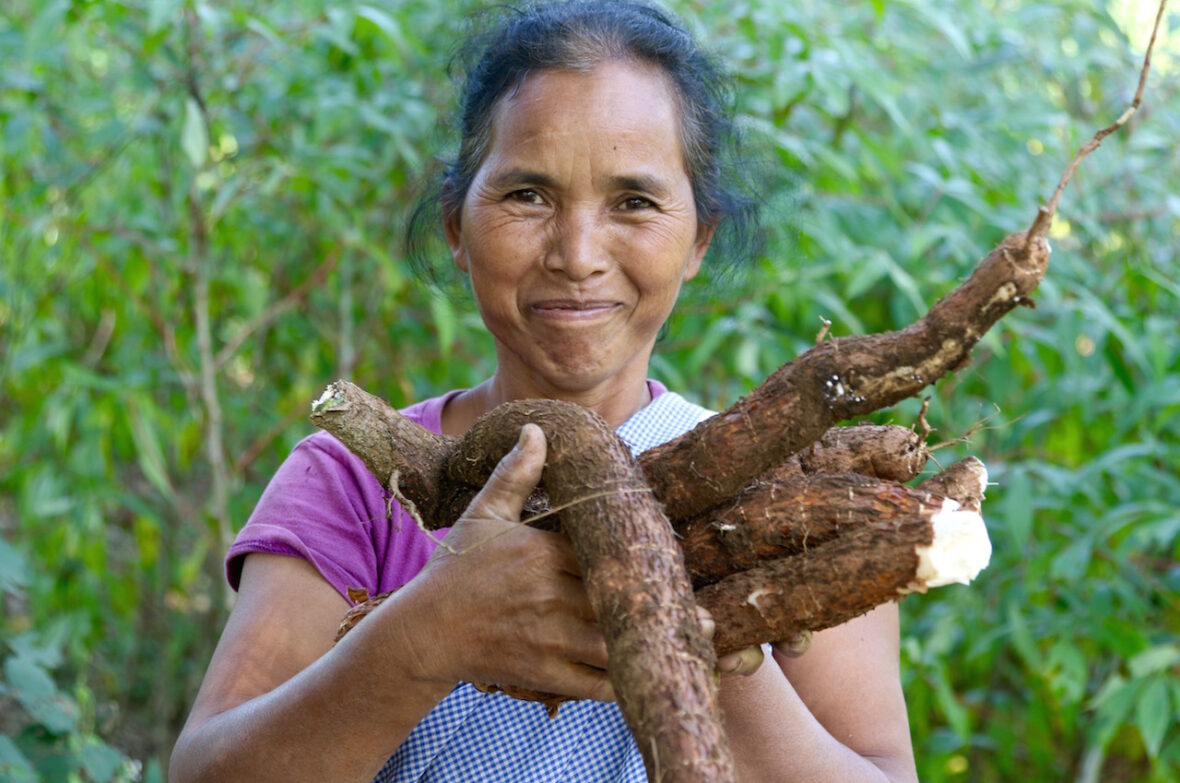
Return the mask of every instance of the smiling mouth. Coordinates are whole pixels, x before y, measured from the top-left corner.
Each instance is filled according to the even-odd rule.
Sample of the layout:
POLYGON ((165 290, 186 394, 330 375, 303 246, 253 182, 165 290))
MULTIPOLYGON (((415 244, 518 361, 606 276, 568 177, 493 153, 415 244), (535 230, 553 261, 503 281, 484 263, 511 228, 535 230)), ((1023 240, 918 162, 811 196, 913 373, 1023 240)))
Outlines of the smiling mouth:
POLYGON ((540 317, 548 320, 563 321, 574 321, 591 320, 612 314, 621 307, 620 303, 612 301, 547 300, 530 305, 530 311, 540 317))

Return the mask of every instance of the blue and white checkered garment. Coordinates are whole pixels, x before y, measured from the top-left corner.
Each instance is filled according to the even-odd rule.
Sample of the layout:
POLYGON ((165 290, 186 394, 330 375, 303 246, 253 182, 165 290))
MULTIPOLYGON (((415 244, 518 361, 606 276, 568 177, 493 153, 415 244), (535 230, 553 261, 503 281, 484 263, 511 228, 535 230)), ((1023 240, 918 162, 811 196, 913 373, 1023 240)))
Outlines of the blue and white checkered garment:
MULTIPOLYGON (((647 780, 642 759, 617 704, 591 701, 563 703, 556 718, 550 720, 542 704, 517 700, 500 693, 486 694, 463 682, 420 722, 375 778, 373 783, 452 782, 460 781, 537 783, 589 781, 593 783, 640 783, 647 780)), ((674 438, 713 414, 671 392, 665 392, 616 430, 634 455, 674 438)))

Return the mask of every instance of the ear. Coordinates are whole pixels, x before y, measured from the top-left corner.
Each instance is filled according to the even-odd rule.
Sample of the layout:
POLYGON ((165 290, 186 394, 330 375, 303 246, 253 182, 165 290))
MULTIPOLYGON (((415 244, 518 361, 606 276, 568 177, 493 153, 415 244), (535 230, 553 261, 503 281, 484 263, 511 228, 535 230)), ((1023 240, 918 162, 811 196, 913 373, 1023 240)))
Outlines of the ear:
POLYGON ((457 268, 465 273, 469 271, 466 253, 462 243, 461 232, 461 215, 462 209, 461 205, 456 209, 447 209, 445 205, 443 219, 445 237, 449 248, 452 254, 453 261, 457 268))
POLYGON ((692 254, 688 262, 682 279, 686 281, 691 280, 699 271, 703 259, 712 241, 716 227, 716 223, 699 223, 696 239, 693 246, 692 254))

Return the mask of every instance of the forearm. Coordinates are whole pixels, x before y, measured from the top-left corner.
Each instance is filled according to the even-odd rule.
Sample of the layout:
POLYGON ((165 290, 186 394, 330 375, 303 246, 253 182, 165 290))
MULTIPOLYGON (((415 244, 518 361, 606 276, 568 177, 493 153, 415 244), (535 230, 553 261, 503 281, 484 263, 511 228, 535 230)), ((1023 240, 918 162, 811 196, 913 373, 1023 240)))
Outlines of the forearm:
POLYGON ((204 715, 196 709, 174 750, 169 777, 175 783, 194 783, 198 781, 370 781, 411 730, 453 688, 453 683, 421 676, 421 663, 401 629, 415 626, 404 616, 415 612, 413 591, 409 589, 392 601, 352 631, 340 643, 295 676, 270 691, 220 713, 204 715))
POLYGON ((910 755, 900 759, 886 747, 875 753, 865 749, 858 751, 846 743, 857 744, 854 737, 835 738, 816 718, 769 655, 761 669, 750 677, 728 676, 723 679, 720 690, 720 700, 726 731, 738 766, 739 780, 752 781, 790 780, 801 782, 822 781, 899 783, 916 780, 910 755))

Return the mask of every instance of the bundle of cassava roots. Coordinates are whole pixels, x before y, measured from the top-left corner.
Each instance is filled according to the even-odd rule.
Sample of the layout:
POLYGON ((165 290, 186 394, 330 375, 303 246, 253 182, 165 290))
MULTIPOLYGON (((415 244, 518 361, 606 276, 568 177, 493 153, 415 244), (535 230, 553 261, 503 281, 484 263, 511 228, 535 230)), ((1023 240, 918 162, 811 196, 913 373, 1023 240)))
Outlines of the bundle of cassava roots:
MULTIPOLYGON (((835 426, 915 395, 968 361, 970 350, 994 323, 1016 306, 1027 306, 1048 265, 1050 249, 1045 237, 1060 197, 1080 160, 1131 117, 1141 99, 1165 2, 1161 3, 1134 99, 1118 121, 1100 130, 1072 159, 1053 195, 1028 230, 1008 236, 978 264, 972 275, 914 324, 895 332, 817 341, 815 346, 775 372, 750 394, 689 432, 635 458, 599 416, 574 404, 539 399, 505 404, 488 413, 461 439, 435 435, 402 417, 390 405, 347 382, 334 382, 313 406, 312 420, 351 448, 425 530, 444 528, 455 522, 530 421, 543 428, 549 445, 541 486, 526 506, 525 522, 562 530, 573 543, 590 601, 607 642, 610 680, 652 780, 725 782, 734 779, 733 762, 719 721, 714 671, 716 656, 834 626, 913 591, 972 579, 987 564, 991 550, 979 509, 987 479, 983 463, 970 457, 911 487, 928 458, 924 433, 897 426, 835 426), (702 635, 695 606, 707 608, 717 623, 711 642, 702 635)), ((341 624, 341 635, 362 619, 381 599, 363 594, 341 624)), ((488 682, 514 696, 543 701, 552 713, 561 699, 488 682)))

